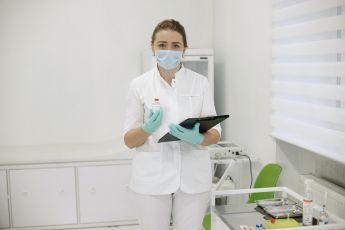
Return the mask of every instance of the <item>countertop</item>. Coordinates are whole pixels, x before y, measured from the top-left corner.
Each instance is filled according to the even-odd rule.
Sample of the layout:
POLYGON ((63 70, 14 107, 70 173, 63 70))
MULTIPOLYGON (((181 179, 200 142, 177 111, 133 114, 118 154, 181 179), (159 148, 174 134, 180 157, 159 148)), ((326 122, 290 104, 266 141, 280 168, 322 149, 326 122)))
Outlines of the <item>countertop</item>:
POLYGON ((133 150, 127 148, 122 141, 106 141, 106 142, 74 144, 61 144, 47 145, 25 146, 0 146, 0 166, 10 165, 31 164, 62 163, 82 162, 101 161, 128 160, 131 160, 133 155, 133 150))

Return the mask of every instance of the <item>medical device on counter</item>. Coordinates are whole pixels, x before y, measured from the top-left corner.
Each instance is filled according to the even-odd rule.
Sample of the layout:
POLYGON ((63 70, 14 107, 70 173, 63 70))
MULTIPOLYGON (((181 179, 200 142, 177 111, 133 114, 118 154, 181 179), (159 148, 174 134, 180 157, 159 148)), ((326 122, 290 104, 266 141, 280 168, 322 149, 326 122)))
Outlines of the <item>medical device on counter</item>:
MULTIPOLYGON (((213 189, 216 190, 243 189, 249 188, 251 184, 251 165, 250 160, 248 155, 243 152, 243 147, 230 141, 222 141, 215 144, 208 146, 208 149, 213 167, 213 189)), ((231 197, 230 199, 222 198, 218 199, 218 203, 239 204, 246 203, 248 199, 248 195, 240 195, 236 197, 231 197)))
POLYGON ((228 141, 221 141, 216 144, 210 145, 208 147, 209 152, 211 160, 212 159, 223 159, 234 158, 238 156, 242 153, 242 147, 238 145, 228 141))

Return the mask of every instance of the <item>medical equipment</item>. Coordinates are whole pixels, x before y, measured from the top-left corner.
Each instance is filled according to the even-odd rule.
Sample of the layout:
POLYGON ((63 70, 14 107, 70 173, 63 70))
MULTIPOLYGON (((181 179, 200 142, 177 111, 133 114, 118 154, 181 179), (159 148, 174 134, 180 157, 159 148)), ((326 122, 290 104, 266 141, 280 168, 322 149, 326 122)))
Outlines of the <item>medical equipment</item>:
POLYGON ((272 217, 279 219, 293 217, 302 217, 302 207, 300 207, 298 203, 288 199, 287 199, 286 203, 283 199, 285 198, 273 198, 275 199, 260 200, 256 202, 257 206, 257 210, 260 210, 259 209, 268 214, 272 217))
POLYGON ((319 225, 323 225, 328 224, 328 214, 325 209, 326 208, 327 196, 327 190, 324 194, 323 202, 322 207, 322 209, 319 214, 319 225))
POLYGON ((242 152, 242 147, 238 145, 228 141, 222 141, 215 144, 208 146, 208 149, 210 154, 210 158, 213 159, 226 159, 238 157, 242 152))
POLYGON ((313 206, 313 202, 311 186, 312 181, 311 179, 307 179, 304 183, 305 187, 304 190, 303 209, 303 225, 309 226, 312 225, 312 218, 313 212, 312 214, 313 206))
MULTIPOLYGON (((262 192, 272 192, 285 193, 293 200, 299 203, 303 203, 303 197, 287 187, 273 187, 269 188, 264 188, 229 190, 225 191, 225 190, 212 191, 211 220, 211 229, 218 230, 240 230, 242 226, 254 226, 262 224, 267 228, 271 228, 271 224, 265 219, 266 215, 255 209, 257 204, 253 203, 249 203, 238 205, 216 205, 216 198, 235 195, 262 192)), ((329 221, 328 225, 301 226, 300 219, 295 219, 299 225, 295 229, 339 229, 345 229, 345 220, 329 212, 329 221)), ((279 226, 284 227, 283 225, 286 224, 291 227, 293 218, 288 218, 279 220, 273 219, 277 223, 276 230, 279 226)))
MULTIPOLYGON (((229 141, 222 141, 214 145, 210 145, 208 148, 212 164, 213 164, 213 190, 239 189, 243 189, 250 188, 252 183, 251 162, 253 159, 247 155, 242 152, 242 147, 229 141)), ((248 195, 238 195, 240 196, 226 198, 226 197, 217 199, 217 202, 223 204, 245 204, 248 200, 248 195)))
POLYGON ((155 54, 156 60, 159 66, 163 67, 165 69, 170 70, 175 68, 180 64, 183 54, 183 52, 181 51, 169 50, 157 50, 155 54))

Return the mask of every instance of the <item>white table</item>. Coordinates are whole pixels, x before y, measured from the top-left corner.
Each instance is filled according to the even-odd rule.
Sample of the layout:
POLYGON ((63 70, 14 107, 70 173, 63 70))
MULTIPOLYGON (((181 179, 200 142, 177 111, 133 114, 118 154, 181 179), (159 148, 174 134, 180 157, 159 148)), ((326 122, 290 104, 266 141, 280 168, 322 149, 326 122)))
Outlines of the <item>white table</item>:
MULTIPOLYGON (((258 212, 254 211, 255 204, 244 204, 243 207, 231 207, 231 205, 226 207, 216 206, 215 203, 215 199, 219 197, 229 196, 241 194, 245 194, 259 192, 284 192, 291 198, 298 202, 302 202, 303 198, 302 196, 290 189, 286 187, 274 187, 270 188, 242 189, 234 190, 212 191, 211 218, 211 230, 234 230, 241 229, 238 222, 243 220, 244 221, 243 225, 249 225, 257 223, 264 222, 263 215, 258 212)), ((330 221, 329 225, 324 225, 304 226, 293 228, 285 228, 282 230, 315 229, 345 229, 345 220, 340 218, 333 214, 328 212, 330 221)), ((314 208, 319 208, 316 204, 314 208)))

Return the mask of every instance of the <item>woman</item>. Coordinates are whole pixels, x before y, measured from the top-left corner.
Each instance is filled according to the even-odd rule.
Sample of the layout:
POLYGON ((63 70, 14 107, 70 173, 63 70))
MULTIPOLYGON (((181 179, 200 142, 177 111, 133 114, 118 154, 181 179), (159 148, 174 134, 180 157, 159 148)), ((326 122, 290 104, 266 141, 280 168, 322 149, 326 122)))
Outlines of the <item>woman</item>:
POLYGON ((193 129, 186 129, 178 125, 181 121, 191 117, 202 117, 216 115, 215 109, 209 85, 207 78, 186 68, 180 63, 187 46, 187 41, 184 27, 177 21, 172 19, 160 22, 153 31, 151 43, 152 51, 158 64, 153 69, 134 79, 130 84, 127 102, 127 108, 124 129, 124 142, 130 148, 136 148, 132 163, 132 176, 130 184, 131 189, 137 194, 138 200, 139 222, 142 230, 168 230, 172 214, 173 230, 200 230, 204 216, 210 200, 211 178, 211 166, 208 152, 205 146, 219 142, 221 130, 219 125, 202 134, 199 131, 199 124, 195 125, 193 129), (182 140, 180 141, 158 143, 158 139, 168 132, 182 140), (159 102, 159 108, 152 107, 159 102))

